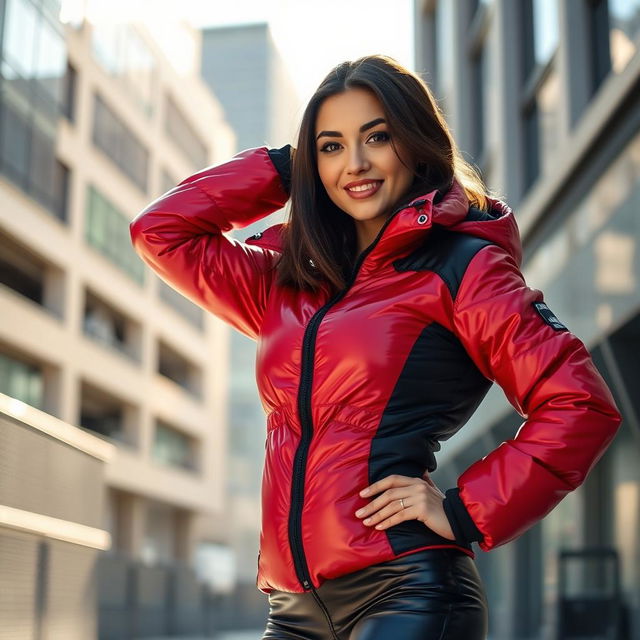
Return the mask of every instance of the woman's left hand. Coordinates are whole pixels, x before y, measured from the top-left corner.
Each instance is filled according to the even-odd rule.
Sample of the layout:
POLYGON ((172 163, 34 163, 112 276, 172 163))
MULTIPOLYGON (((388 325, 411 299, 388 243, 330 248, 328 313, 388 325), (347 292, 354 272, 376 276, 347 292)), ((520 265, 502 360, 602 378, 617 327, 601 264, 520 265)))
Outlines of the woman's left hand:
POLYGON ((404 476, 396 474, 388 476, 372 484, 360 492, 360 496, 365 497, 380 494, 366 506, 355 512, 356 517, 366 519, 362 522, 368 526, 373 526, 377 529, 385 529, 404 521, 415 519, 423 523, 430 529, 441 536, 453 541, 455 537, 451 528, 443 507, 444 495, 432 481, 427 471, 421 478, 404 476))

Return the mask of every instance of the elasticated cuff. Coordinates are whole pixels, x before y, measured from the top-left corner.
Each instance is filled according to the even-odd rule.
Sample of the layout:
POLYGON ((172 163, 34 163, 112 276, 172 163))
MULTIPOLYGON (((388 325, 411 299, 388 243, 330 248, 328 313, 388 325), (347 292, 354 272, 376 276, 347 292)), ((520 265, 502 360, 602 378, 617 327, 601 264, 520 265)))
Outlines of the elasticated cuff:
POLYGON ((455 487, 447 490, 445 493, 445 499, 443 502, 443 506, 456 540, 470 544, 473 542, 478 542, 483 540, 484 536, 475 525, 459 495, 459 488, 455 487))
POLYGON ((269 156, 280 176, 284 188, 287 194, 290 194, 291 170, 291 144, 287 144, 280 148, 268 149, 269 156))

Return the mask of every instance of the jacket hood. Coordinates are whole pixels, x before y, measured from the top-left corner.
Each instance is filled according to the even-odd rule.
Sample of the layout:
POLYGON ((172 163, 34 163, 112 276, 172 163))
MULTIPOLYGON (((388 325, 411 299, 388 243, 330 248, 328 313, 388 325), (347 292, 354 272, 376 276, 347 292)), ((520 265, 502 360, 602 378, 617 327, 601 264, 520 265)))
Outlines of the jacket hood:
MULTIPOLYGON (((469 201, 463 186, 455 179, 451 187, 438 200, 439 192, 435 190, 416 198, 396 211, 387 221, 367 252, 362 268, 366 271, 372 270, 382 263, 401 256, 416 248, 425 241, 430 229, 435 225, 448 228, 451 232, 470 234, 489 241, 503 248, 512 256, 519 268, 522 260, 522 249, 519 231, 512 209, 499 199, 489 198, 489 210, 485 212, 469 205, 469 201)), ((282 236, 286 223, 280 223, 267 229, 248 240, 260 239, 258 244, 263 247, 282 252, 282 236)))
MULTIPOLYGON (((459 206, 466 210, 465 215, 450 225, 444 224, 452 231, 460 233, 466 233, 489 241, 501 247, 511 255, 520 269, 522 261, 522 248, 519 230, 514 213, 508 205, 499 199, 488 197, 489 207, 486 212, 474 207, 469 207, 468 199, 462 186, 456 181, 451 189, 456 191, 458 195, 456 199, 460 202, 459 206)), ((441 224, 440 219, 439 205, 436 204, 434 212, 434 224, 441 224)), ((445 205, 447 199, 446 195, 441 204, 445 205)))

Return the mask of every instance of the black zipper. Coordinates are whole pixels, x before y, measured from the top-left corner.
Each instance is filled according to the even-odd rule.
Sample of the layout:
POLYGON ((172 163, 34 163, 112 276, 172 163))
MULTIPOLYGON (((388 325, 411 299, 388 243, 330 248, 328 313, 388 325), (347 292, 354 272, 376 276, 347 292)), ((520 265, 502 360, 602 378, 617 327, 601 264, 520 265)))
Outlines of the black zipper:
POLYGON ((375 247, 388 225, 398 212, 410 207, 419 208, 427 200, 418 200, 395 210, 387 220, 372 243, 360 254, 345 287, 316 312, 307 325, 303 340, 300 383, 298 397, 298 406, 301 429, 301 438, 294 457, 291 493, 291 505, 289 517, 289 541, 295 568, 299 580, 305 590, 314 590, 302 543, 301 520, 304 498, 304 486, 306 463, 310 444, 313 434, 313 425, 311 415, 311 393, 313 378, 315 342, 319 325, 330 308, 342 299, 353 285, 360 267, 368 255, 375 247))

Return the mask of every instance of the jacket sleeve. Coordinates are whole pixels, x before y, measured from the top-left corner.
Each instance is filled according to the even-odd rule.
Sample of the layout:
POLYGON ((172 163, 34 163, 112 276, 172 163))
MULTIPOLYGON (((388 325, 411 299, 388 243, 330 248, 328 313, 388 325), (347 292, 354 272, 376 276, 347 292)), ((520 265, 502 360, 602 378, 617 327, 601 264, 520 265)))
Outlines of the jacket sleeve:
POLYGON ((150 204, 131 221, 130 226, 131 240, 137 253, 161 278, 192 301, 220 318, 254 340, 258 335, 270 288, 275 274, 273 266, 279 254, 275 251, 244 243, 226 236, 224 232, 245 227, 282 207, 288 198, 287 191, 267 147, 244 150, 225 163, 205 169, 187 178, 174 188, 150 204))
POLYGON ((470 262, 464 275, 453 306, 453 329, 481 373, 501 386, 508 400, 525 420, 516 435, 467 468, 458 479, 456 488, 446 491, 444 507, 456 537, 478 542, 481 549, 488 551, 517 537, 551 511, 567 493, 579 487, 611 442, 622 420, 612 396, 583 343, 555 318, 542 302, 543 292, 528 287, 513 257, 498 245, 489 245, 479 251, 470 262))

